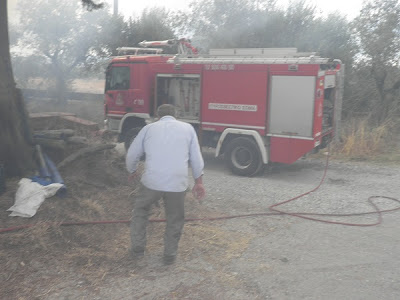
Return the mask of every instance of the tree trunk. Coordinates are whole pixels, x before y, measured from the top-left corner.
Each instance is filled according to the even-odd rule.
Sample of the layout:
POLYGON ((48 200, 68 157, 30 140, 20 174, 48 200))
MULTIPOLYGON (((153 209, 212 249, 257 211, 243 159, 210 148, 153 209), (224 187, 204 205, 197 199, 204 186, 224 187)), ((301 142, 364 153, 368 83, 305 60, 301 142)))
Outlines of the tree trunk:
POLYGON ((7 12, 7 0, 0 0, 0 164, 4 165, 7 176, 21 175, 27 170, 33 167, 32 147, 29 142, 31 138, 28 120, 24 102, 21 93, 17 90, 12 71, 9 47, 8 25, 7 12))
POLYGON ((378 96, 377 102, 373 112, 374 120, 378 126, 380 125, 387 119, 389 110, 390 103, 388 103, 385 88, 385 83, 388 75, 387 71, 383 62, 379 62, 377 63, 373 63, 371 71, 373 77, 377 88, 378 96))
POLYGON ((55 79, 55 97, 57 101, 57 104, 64 110, 66 109, 67 103, 67 96, 66 98, 67 90, 67 83, 62 69, 59 65, 58 58, 54 57, 53 56, 52 63, 53 75, 55 79))

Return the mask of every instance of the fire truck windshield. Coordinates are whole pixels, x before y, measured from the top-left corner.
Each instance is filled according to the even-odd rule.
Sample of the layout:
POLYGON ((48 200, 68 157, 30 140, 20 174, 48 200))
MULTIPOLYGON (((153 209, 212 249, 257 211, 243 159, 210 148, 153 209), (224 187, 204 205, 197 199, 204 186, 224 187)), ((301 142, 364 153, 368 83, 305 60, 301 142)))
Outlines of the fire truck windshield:
POLYGON ((112 66, 114 67, 109 68, 106 73, 106 91, 109 90, 125 90, 129 89, 130 77, 130 71, 129 67, 116 67, 112 66))

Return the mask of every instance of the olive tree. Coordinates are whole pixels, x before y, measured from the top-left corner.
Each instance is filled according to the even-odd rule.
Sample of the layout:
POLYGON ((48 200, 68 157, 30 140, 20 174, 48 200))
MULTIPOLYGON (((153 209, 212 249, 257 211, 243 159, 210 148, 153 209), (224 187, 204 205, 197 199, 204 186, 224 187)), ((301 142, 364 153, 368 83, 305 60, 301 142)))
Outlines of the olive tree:
MULTIPOLYGON (((16 87, 12 69, 10 53, 10 45, 8 29, 7 0, 1 0, 0 3, 0 146, 0 164, 4 164, 7 176, 21 174, 26 170, 33 166, 32 153, 32 146, 30 142, 30 132, 28 119, 25 110, 25 106, 22 98, 16 87)), ((82 2, 87 8, 94 9, 101 7, 101 5, 93 3, 93 0, 82 0, 82 2)))
POLYGON ((61 104, 65 104, 65 99, 69 81, 73 76, 74 71, 97 55, 94 51, 98 38, 100 30, 100 20, 112 17, 105 9, 96 10, 95 12, 89 12, 81 7, 79 3, 75 1, 53 0, 37 0, 34 6, 30 5, 30 0, 20 0, 18 4, 19 13, 20 17, 18 29, 20 33, 18 41, 18 48, 22 49, 21 53, 30 53, 29 57, 33 61, 36 59, 42 62, 43 75, 47 76, 53 83, 54 95, 61 104))
POLYGON ((359 44, 360 51, 357 57, 359 70, 368 74, 367 80, 373 83, 373 85, 365 85, 364 88, 368 89, 369 98, 367 103, 374 121, 381 123, 391 116, 392 113, 399 109, 399 95, 400 81, 399 76, 400 72, 399 68, 400 50, 400 6, 397 0, 379 0, 365 2, 359 16, 353 21, 355 41, 359 44))

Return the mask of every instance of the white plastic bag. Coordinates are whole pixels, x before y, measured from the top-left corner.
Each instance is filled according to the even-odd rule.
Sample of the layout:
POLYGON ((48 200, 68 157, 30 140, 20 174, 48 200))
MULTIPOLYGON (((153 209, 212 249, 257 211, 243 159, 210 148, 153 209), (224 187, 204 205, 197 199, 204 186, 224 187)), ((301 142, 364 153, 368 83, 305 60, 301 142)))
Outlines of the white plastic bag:
POLYGON ((19 187, 16 193, 15 202, 13 206, 6 211, 13 211, 9 216, 31 217, 35 215, 38 209, 45 199, 55 195, 58 190, 64 185, 60 183, 53 183, 49 185, 44 186, 27 178, 24 178, 19 181, 19 187))

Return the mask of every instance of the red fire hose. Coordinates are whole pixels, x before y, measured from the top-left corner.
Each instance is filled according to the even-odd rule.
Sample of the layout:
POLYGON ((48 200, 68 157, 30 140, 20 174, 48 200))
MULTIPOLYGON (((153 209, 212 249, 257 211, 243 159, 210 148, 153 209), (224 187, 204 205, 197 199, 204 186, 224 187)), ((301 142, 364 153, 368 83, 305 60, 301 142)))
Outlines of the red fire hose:
MULTIPOLYGON (((386 212, 391 212, 400 210, 400 200, 391 197, 383 196, 372 196, 368 198, 368 201, 374 210, 368 212, 344 214, 309 213, 305 212, 286 212, 277 208, 282 205, 296 200, 318 190, 325 180, 329 163, 329 155, 327 155, 326 164, 322 178, 318 185, 313 189, 305 193, 270 206, 269 209, 273 212, 265 212, 218 217, 196 218, 186 218, 184 222, 211 221, 224 220, 237 218, 252 217, 279 215, 287 215, 301 218, 314 221, 332 224, 336 224, 348 226, 358 226, 362 227, 378 225, 382 223, 382 214, 386 212), (344 217, 378 214, 378 220, 374 223, 354 223, 331 221, 318 218, 316 217, 344 217), (390 209, 381 210, 372 200, 378 198, 384 198, 399 203, 398 207, 390 209)), ((130 223, 130 220, 111 220, 107 221, 95 221, 77 222, 43 223, 45 224, 62 226, 83 225, 110 224, 130 223)), ((30 224, 24 225, 0 229, 0 233, 10 232, 28 228, 35 226, 37 224, 30 224)), ((149 222, 165 222, 165 219, 150 219, 149 222)))
POLYGON ((382 213, 387 212, 392 212, 400 209, 400 200, 391 197, 383 196, 370 196, 368 199, 369 204, 373 207, 374 211, 361 213, 339 214, 316 213, 298 212, 287 212, 277 209, 278 206, 289 203, 318 190, 324 181, 326 177, 327 172, 329 163, 329 154, 330 150, 328 150, 327 158, 323 176, 319 184, 313 189, 307 192, 287 200, 280 202, 269 207, 270 210, 279 213, 309 220, 332 224, 336 224, 348 226, 357 226, 362 227, 373 226, 378 225, 382 223, 382 213), (316 218, 317 216, 332 217, 347 217, 354 216, 369 215, 370 214, 377 214, 378 218, 377 222, 373 223, 362 224, 358 223, 350 223, 344 222, 332 221, 316 218), (382 198, 390 200, 399 203, 398 207, 392 209, 380 210, 376 204, 372 200, 378 198, 382 198))

